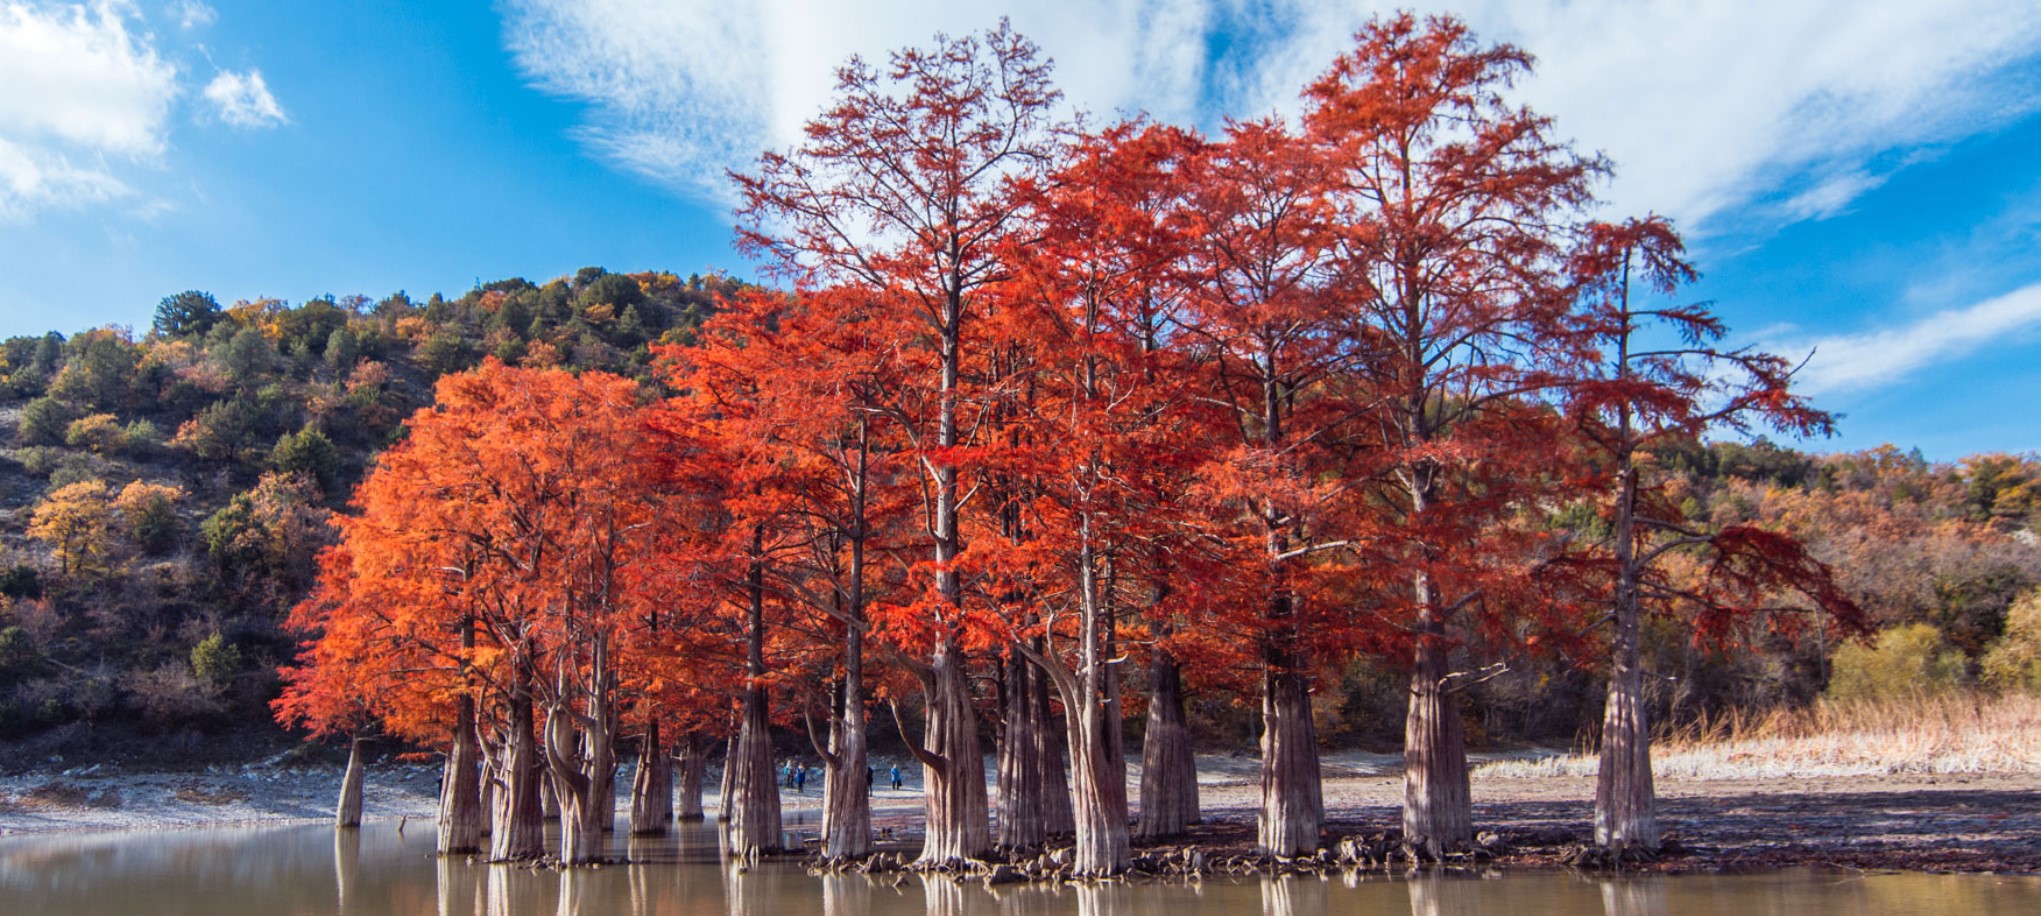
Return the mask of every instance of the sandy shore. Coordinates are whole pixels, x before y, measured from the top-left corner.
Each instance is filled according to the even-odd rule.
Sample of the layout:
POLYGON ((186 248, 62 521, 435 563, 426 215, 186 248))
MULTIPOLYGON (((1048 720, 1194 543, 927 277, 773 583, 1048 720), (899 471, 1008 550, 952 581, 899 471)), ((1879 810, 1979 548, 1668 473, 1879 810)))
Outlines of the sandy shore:
MULTIPOLYGON (((1689 851, 1653 866, 1668 871, 1804 866, 1945 871, 2041 873, 2041 775, 2020 773, 1792 779, 1665 779, 1660 781, 1661 813, 1667 833, 1689 851)), ((329 817, 340 775, 339 768, 256 765, 178 774, 106 774, 89 768, 0 779, 0 834, 149 829, 322 820, 329 817)), ((1502 864, 1553 865, 1568 847, 1589 840, 1593 779, 1581 775, 1474 778, 1477 828, 1499 832, 1513 850, 1502 864)), ((1341 752, 1326 760, 1327 840, 1395 831, 1402 789, 1395 757, 1341 752)), ((1238 755, 1200 758, 1201 788, 1206 823, 1184 842, 1218 849, 1250 846, 1257 796, 1255 760, 1238 755)), ((370 818, 432 818, 436 803, 437 767, 387 763, 370 770, 364 808, 370 818)), ((919 796, 911 785, 900 793, 881 787, 874 800, 875 825, 896 843, 911 843, 920 828, 919 796)), ((811 785, 808 794, 783 793, 790 832, 811 832, 819 815, 820 800, 811 785)))

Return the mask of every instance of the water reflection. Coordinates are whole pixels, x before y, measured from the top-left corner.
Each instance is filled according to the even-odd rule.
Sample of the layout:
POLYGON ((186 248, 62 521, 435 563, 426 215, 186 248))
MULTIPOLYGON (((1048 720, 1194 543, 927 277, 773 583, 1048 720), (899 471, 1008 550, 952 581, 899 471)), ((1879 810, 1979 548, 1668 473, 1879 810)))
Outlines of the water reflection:
POLYGON ((560 916, 729 916, 780 913, 862 916, 1314 916, 1405 912, 1420 916, 1497 912, 1594 913, 1610 916, 1794 916, 1811 912, 2041 913, 2041 879, 1913 875, 1854 876, 1806 872, 1737 876, 1591 878, 1562 874, 1395 877, 1379 874, 1205 882, 1201 884, 1006 885, 907 875, 810 877, 792 862, 770 861, 753 866, 721 859, 713 826, 683 826, 666 839, 617 839, 612 854, 631 857, 631 864, 567 872, 434 858, 431 831, 412 828, 409 839, 373 821, 358 832, 337 833, 329 826, 0 838, 0 912, 57 916, 145 913, 239 916, 294 914, 497 916, 550 913, 560 916))
POLYGON ((1669 916, 1669 897, 1664 878, 1633 878, 1601 881, 1600 888, 1605 916, 1669 916))

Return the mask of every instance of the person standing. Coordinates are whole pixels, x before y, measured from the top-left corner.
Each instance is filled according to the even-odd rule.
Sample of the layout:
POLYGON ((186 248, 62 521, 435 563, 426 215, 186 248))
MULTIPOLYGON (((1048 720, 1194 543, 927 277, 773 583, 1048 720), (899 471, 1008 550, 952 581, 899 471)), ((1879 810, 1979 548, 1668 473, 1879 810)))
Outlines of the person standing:
POLYGON ((890 769, 890 780, 892 789, 897 792, 902 789, 902 773, 898 764, 893 764, 890 769))
POLYGON ((797 794, 805 794, 805 784, 807 780, 807 774, 808 768, 805 765, 795 768, 794 781, 797 794))

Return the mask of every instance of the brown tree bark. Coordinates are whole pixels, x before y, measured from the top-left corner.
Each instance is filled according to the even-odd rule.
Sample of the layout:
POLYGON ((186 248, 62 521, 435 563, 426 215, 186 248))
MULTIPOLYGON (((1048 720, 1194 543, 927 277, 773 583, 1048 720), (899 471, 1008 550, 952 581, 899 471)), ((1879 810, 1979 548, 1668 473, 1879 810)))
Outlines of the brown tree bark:
POLYGON ((767 692, 762 681, 766 673, 764 660, 763 563, 754 560, 748 573, 747 682, 743 696, 742 718, 735 747, 735 757, 725 765, 735 771, 731 777, 730 852, 742 859, 760 853, 779 851, 783 841, 779 788, 774 777, 767 692))
POLYGON ((1263 732, 1261 738, 1261 806, 1258 821, 1258 846, 1273 855, 1292 856, 1317 850, 1324 819, 1320 763, 1309 698, 1307 675, 1297 669, 1296 653, 1269 646, 1264 667, 1262 695, 1263 732))
POLYGON ((364 772, 365 739, 355 735, 350 742, 350 751, 343 777, 336 806, 335 823, 337 828, 346 829, 359 828, 362 816, 364 772))
POLYGON ((870 790, 866 714, 862 697, 861 628, 852 626, 846 640, 846 673, 832 718, 825 764, 825 810, 823 834, 823 854, 827 857, 862 857, 871 851, 870 790))
POLYGON ((1458 693, 1448 688, 1448 655, 1442 639, 1442 627, 1435 621, 1428 621, 1421 631, 1411 683, 1405 742, 1405 795, 1402 823, 1406 839, 1434 855, 1468 846, 1472 840, 1471 793, 1458 693))
POLYGON ((1032 666, 1017 649, 1000 665, 1002 721, 998 751, 997 782, 999 801, 995 840, 1001 850, 1039 849, 1047 843, 1046 788, 1043 784, 1045 743, 1037 732, 1043 727, 1036 712, 1034 680, 1041 675, 1030 676, 1032 666))
POLYGON ((490 860, 494 862, 532 861, 542 857, 545 851, 543 818, 540 795, 543 770, 533 729, 531 699, 527 696, 514 693, 508 705, 508 716, 494 779, 490 860))
POLYGON ((1180 836, 1200 820, 1199 799, 1195 759, 1185 715, 1181 671, 1177 661, 1167 651, 1157 650, 1153 655, 1150 674, 1151 686, 1142 751, 1142 774, 1140 786, 1140 811, 1134 837, 1145 842, 1180 836))
POLYGON ((1058 719, 1051 702, 1052 688, 1047 677, 1041 675, 1039 671, 1030 679, 1034 706, 1032 719, 1037 745, 1033 758, 1039 769, 1037 777, 1043 802, 1043 820, 1049 837, 1067 837, 1075 834, 1075 817, 1069 772, 1069 751, 1067 718, 1058 719))
POLYGON ((982 753, 962 649, 953 636, 938 641, 927 677, 926 730, 921 746, 908 745, 923 766, 926 829, 923 848, 917 862, 926 865, 944 865, 980 857, 992 848, 982 753))
POLYGON ((1614 616, 1615 634, 1600 750, 1595 808, 1595 841, 1598 846, 1620 852, 1656 852, 1662 841, 1656 817, 1647 710, 1644 697, 1641 654, 1641 616, 1632 508, 1635 504, 1636 471, 1625 456, 1621 471, 1615 542, 1618 575, 1614 616))
POLYGON ((637 836, 666 835, 674 815, 674 778, 672 760, 662 738, 659 723, 654 721, 649 723, 640 743, 637 765, 632 784, 630 824, 630 834, 637 836))
POLYGON ((707 739, 696 732, 690 732, 683 737, 678 749, 678 790, 675 821, 700 821, 704 819, 703 797, 709 750, 713 744, 707 739))
POLYGON ((485 825, 479 762, 480 755, 475 732, 475 711, 473 698, 464 694, 457 701, 454 741, 445 761, 441 787, 436 845, 439 855, 459 855, 480 852, 485 825))
POLYGON ((732 820, 735 796, 736 762, 738 758, 738 736, 734 734, 725 741, 725 749, 719 781, 719 812, 717 820, 722 823, 728 823, 732 820))

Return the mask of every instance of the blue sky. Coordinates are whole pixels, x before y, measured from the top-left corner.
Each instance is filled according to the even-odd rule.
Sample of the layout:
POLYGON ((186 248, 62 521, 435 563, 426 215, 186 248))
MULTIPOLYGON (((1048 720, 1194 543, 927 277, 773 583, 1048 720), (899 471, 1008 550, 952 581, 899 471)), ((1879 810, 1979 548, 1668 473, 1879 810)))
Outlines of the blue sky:
MULTIPOLYGON (((768 146, 787 146, 830 94, 830 70, 845 58, 989 26, 1005 12, 1053 58, 1069 99, 1096 113, 1143 110, 1169 121, 1212 128, 1225 116, 1294 112, 1296 91, 1382 3, 1288 0, 1040 0, 1023 5, 905 0, 875 11, 815 0, 736 4, 683 0, 515 0, 486 4, 0 0, 0 336, 119 323, 144 328, 159 298, 190 287, 239 298, 464 291, 478 279, 555 277, 582 266, 750 273, 729 244, 728 192, 719 177, 768 146)), ((2041 390, 2041 109, 2041 15, 2028 0, 1713 0, 1470 0, 1417 7, 1459 13, 1486 39, 1514 41, 1540 57, 1539 72, 1516 91, 1586 149, 1608 152, 1620 171, 1604 192, 1610 214, 1666 212, 1686 229, 1705 279, 1694 295, 1713 300, 1741 341, 1813 356, 1801 378, 1819 404, 1843 415, 1842 435, 1810 447, 1848 450, 1891 442, 1945 459, 1980 450, 2041 450, 2041 423, 2029 405, 2041 390)))

